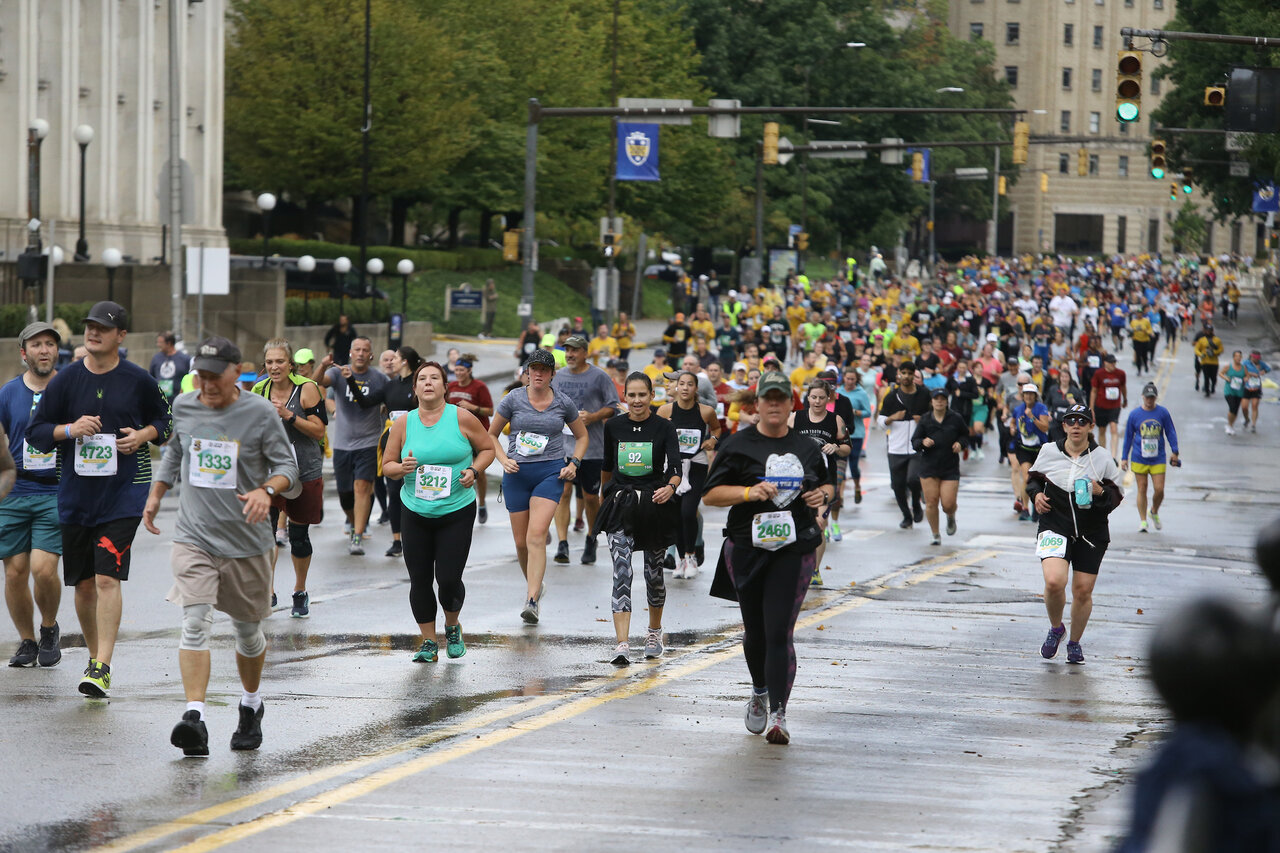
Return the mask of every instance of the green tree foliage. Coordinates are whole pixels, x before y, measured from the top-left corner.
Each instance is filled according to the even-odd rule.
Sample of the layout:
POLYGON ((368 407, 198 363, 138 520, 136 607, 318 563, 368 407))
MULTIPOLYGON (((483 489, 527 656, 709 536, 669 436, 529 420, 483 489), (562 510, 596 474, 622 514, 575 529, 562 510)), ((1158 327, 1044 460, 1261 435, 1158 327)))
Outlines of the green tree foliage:
POLYGON ((1204 241, 1207 229, 1206 219, 1199 213, 1194 203, 1188 199, 1179 209, 1171 224, 1174 252, 1198 252, 1204 241))

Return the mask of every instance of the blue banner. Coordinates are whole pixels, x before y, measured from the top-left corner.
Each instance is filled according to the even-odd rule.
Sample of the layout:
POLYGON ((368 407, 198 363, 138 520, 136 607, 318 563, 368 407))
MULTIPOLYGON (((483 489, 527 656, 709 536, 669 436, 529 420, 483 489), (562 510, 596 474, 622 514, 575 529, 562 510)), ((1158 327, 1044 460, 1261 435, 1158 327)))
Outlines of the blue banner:
POLYGON ((1255 184, 1252 201, 1252 212, 1280 212, 1280 194, 1274 181, 1270 181, 1264 184, 1255 184))
POLYGON ((905 150, 907 165, 905 172, 909 180, 914 180, 912 165, 911 166, 912 156, 916 153, 921 153, 923 156, 923 174, 922 183, 928 183, 931 179, 931 149, 921 149, 909 148, 905 150))
POLYGON ((655 124, 641 124, 618 122, 617 130, 616 180, 659 181, 659 126, 655 124))

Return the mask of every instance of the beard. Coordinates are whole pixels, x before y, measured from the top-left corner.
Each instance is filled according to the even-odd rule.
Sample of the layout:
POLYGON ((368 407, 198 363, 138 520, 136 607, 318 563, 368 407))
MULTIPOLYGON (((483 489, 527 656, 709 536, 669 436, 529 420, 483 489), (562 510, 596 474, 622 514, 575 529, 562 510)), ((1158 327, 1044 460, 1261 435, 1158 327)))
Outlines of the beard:
POLYGON ((34 360, 27 360, 26 363, 28 368, 38 377, 43 378, 49 376, 54 372, 56 363, 51 361, 47 367, 42 368, 39 362, 34 360))

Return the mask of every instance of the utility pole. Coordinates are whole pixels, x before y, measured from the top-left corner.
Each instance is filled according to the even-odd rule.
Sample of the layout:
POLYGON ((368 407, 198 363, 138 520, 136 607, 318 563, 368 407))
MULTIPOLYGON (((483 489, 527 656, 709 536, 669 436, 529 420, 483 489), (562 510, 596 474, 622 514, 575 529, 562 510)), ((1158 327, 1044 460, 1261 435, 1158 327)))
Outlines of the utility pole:
POLYGON ((768 265, 767 252, 765 247, 764 230, 763 198, 764 194, 763 183, 763 140, 757 147, 756 167, 755 210, 755 238, 757 254, 760 261, 760 272, 762 284, 768 280, 768 265))
POLYGON ((182 195, 181 123, 183 115, 180 56, 182 47, 180 26, 185 19, 186 0, 171 0, 169 7, 168 36, 169 41, 168 60, 169 108, 168 114, 169 158, 169 210, 170 256, 171 328, 180 336, 183 328, 183 281, 182 226, 183 214, 182 195))
POLYGON ((992 198, 992 217, 988 241, 988 255, 995 258, 998 253, 999 194, 1000 168, 1000 147, 996 146, 994 150, 992 198))
POLYGON ((361 170, 359 278, 362 295, 366 284, 368 244, 370 153, 370 137, 372 121, 371 88, 371 0, 366 0, 365 8, 363 104, 364 122, 361 129, 361 170))
MULTIPOLYGON (((613 230, 616 211, 616 168, 618 119, 615 115, 611 120, 611 146, 614 156, 610 165, 608 196, 608 225, 607 232, 613 230)), ((612 52, 610 106, 616 106, 618 99, 617 77, 618 73, 618 25, 620 0, 614 0, 612 11, 612 52)), ((613 245, 607 255, 606 262, 607 266, 605 290, 607 295, 613 286, 616 267, 616 256, 618 251, 617 238, 615 234, 613 245)), ((643 267, 643 257, 637 263, 643 267)), ((606 307, 610 301, 606 295, 606 307)))

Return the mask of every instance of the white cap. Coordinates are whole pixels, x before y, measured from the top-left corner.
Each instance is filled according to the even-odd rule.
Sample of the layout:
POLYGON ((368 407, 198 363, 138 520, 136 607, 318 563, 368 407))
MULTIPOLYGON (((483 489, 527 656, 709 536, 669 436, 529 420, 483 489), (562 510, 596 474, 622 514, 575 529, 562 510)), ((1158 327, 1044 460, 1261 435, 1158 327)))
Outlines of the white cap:
POLYGON ((1038 386, 1034 383, 1028 383, 1023 385, 1021 389, 1022 393, 1034 393, 1039 395, 1039 390, 1038 386))
POLYGON ((739 295, 738 291, 734 290, 731 289, 727 294, 731 297, 735 297, 735 298, 739 295))
POLYGON ((986 337, 986 341, 995 343, 999 340, 997 334, 993 332, 988 334, 986 337))

